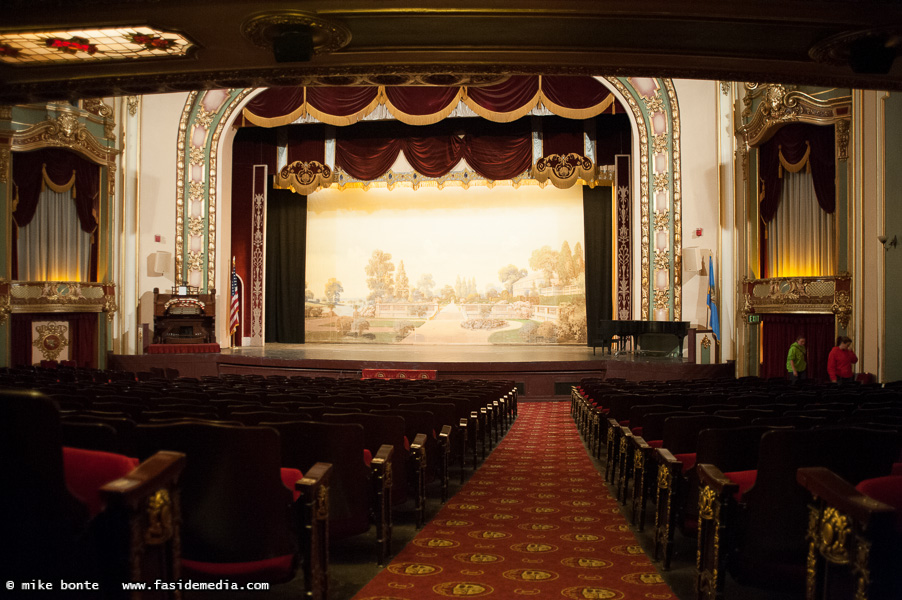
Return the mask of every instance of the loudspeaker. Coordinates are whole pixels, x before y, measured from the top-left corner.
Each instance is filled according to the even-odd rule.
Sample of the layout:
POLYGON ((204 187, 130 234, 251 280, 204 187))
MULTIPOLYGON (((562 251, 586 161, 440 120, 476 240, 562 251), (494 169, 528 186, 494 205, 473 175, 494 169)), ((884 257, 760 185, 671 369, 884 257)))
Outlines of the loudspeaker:
POLYGON ((162 251, 158 251, 154 253, 153 266, 154 271, 159 274, 162 274, 166 272, 171 261, 172 256, 170 252, 162 251))
POLYGON ((699 248, 695 247, 688 247, 683 249, 682 261, 683 263, 683 270, 690 272, 697 272, 701 270, 701 256, 699 248))
POLYGON ((897 54, 897 48, 889 43, 889 40, 882 36, 867 36, 854 41, 849 45, 848 54, 849 64, 853 72, 859 74, 887 74, 891 69, 897 54))
POLYGON ((277 63, 294 62, 307 62, 311 60, 314 52, 313 36, 310 28, 300 25, 289 25, 276 32, 272 40, 272 46, 274 57, 277 63))

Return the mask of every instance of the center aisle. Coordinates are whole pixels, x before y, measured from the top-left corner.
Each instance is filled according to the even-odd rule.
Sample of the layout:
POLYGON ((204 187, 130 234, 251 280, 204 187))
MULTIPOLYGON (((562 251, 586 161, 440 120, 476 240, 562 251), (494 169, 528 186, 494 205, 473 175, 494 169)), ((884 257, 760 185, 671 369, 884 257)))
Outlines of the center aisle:
POLYGON ((540 598, 676 599, 644 553, 592 463, 569 414, 569 402, 520 403, 518 418, 507 435, 465 486, 397 557, 353 598, 357 600, 418 600, 442 597, 492 597, 501 599, 525 596, 540 598))

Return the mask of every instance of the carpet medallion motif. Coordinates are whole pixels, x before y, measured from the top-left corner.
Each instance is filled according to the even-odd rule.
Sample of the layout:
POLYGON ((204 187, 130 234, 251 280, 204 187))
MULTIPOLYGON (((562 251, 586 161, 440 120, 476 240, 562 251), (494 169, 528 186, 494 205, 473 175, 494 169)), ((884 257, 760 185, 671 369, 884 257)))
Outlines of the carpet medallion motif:
POLYGON ((354 600, 418 600, 441 597, 504 598, 530 597, 536 598, 676 600, 674 595, 644 553, 587 454, 569 413, 569 403, 520 403, 518 418, 504 439, 464 487, 396 558, 393 562, 356 595, 354 600))

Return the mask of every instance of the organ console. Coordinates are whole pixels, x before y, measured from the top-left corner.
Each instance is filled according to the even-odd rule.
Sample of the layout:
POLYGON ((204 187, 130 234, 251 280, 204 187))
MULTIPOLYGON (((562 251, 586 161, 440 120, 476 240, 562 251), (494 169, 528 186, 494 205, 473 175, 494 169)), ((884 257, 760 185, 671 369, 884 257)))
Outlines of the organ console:
POLYGON ((632 347, 641 349, 641 337, 649 334, 658 334, 675 336, 677 341, 679 356, 683 355, 683 341, 689 330, 689 322, 660 321, 620 320, 600 320, 594 338, 587 341, 593 347, 593 355, 597 346, 610 349, 615 335, 621 340, 628 338, 632 340, 632 347))

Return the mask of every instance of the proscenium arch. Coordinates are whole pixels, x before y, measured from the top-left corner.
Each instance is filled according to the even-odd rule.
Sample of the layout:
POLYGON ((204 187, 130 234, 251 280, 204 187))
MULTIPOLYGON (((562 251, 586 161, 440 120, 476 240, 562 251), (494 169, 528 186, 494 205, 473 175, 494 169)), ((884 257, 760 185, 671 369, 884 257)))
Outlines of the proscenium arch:
MULTIPOLYGON (((632 277, 640 282, 641 299, 637 317, 643 320, 682 320, 681 284, 682 223, 681 217, 680 116, 675 87, 671 79, 653 78, 595 77, 608 87, 629 110, 633 135, 633 154, 639 166, 632 169, 633 211, 633 238, 639 239, 640 261, 633 264, 632 277)), ((196 285, 206 292, 212 289, 228 289, 227 268, 217 269, 219 196, 227 207, 231 203, 223 194, 223 177, 228 171, 220 166, 227 130, 240 115, 240 109, 250 100, 255 88, 190 92, 180 118, 177 152, 175 277, 178 283, 196 285)), ((224 314, 227 298, 222 294, 218 313, 224 314)))

